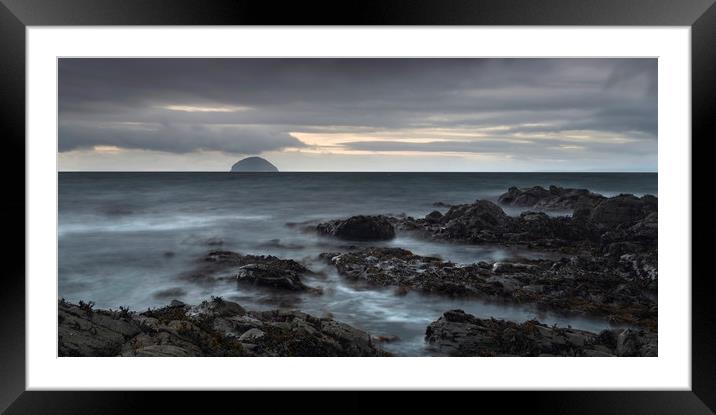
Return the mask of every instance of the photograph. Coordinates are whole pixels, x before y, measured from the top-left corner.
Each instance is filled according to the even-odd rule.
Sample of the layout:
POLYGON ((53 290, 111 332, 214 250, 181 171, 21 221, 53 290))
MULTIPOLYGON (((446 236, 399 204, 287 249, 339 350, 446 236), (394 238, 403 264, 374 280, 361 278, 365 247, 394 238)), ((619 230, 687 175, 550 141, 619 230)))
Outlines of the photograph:
POLYGON ((175 1, 0 0, 0 110, 8 169, 5 214, 10 229, 1 297, 0 414, 144 413, 157 407, 186 413, 189 391, 204 412, 232 407, 339 413, 437 411, 479 403, 509 412, 564 414, 716 414, 716 354, 712 278, 699 268, 710 245, 693 238, 706 232, 694 198, 709 193, 695 165, 714 129, 716 46, 716 0, 555 0, 547 3, 525 0, 385 1, 333 4, 310 2, 277 5, 247 0, 175 1), (329 400, 294 399, 300 392, 325 392, 329 400), (456 392, 449 400, 429 398, 431 392, 456 392))
POLYGON ((658 357, 658 59, 654 57, 399 57, 57 57, 57 357, 73 357, 658 357))

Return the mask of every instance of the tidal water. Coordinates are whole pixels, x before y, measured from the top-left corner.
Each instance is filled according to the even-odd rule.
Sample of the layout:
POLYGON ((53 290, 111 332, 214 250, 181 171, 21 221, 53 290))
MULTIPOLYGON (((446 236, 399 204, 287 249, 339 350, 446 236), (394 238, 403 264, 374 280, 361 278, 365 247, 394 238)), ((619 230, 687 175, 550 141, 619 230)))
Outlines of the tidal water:
MULTIPOLYGON (((68 173, 59 173, 59 213, 58 246, 59 296, 70 301, 94 301, 99 308, 127 306, 136 311, 164 305, 174 298, 193 304, 217 295, 238 302, 248 309, 294 308, 318 316, 328 315, 376 335, 397 336, 401 339, 384 345, 387 350, 402 355, 426 355, 423 337, 426 326, 447 310, 459 308, 480 317, 493 317, 521 322, 530 319, 594 331, 609 327, 604 321, 538 311, 530 306, 515 306, 476 300, 461 300, 416 294, 396 295, 392 289, 369 289, 351 284, 318 258, 319 253, 337 251, 347 243, 301 231, 301 227, 286 224, 346 217, 357 214, 403 214, 418 217, 443 208, 432 206, 436 201, 448 204, 468 203, 480 198, 494 200, 509 187, 557 186, 586 188, 602 194, 658 194, 656 173, 68 173), (317 274, 304 279, 308 285, 323 287, 323 295, 287 295, 225 283, 211 285, 190 283, 180 276, 194 268, 197 260, 215 248, 250 254, 270 254, 303 262, 317 274)), ((417 254, 437 256, 459 263, 494 260, 516 255, 541 255, 533 252, 518 252, 492 247, 432 242, 398 234, 395 240, 371 245, 403 247, 417 254)), ((510 214, 520 214, 518 209, 505 210, 510 214)))

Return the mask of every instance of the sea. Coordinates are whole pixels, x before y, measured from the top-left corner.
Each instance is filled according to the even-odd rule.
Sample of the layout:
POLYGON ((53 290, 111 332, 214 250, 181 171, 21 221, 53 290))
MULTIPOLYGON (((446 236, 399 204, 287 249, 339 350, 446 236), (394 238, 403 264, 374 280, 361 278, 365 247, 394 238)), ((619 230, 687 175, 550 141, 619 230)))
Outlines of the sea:
MULTIPOLYGON (((283 173, 153 172, 59 172, 58 273, 58 297, 71 301, 92 301, 100 308, 128 307, 137 311, 163 306, 174 298, 193 305, 216 296, 237 302, 251 311, 290 307, 319 317, 329 316, 378 336, 398 337, 383 348, 401 356, 433 355, 423 340, 427 325, 449 310, 460 309, 482 318, 491 317, 519 322, 536 318, 544 323, 596 331, 611 327, 605 320, 541 311, 529 305, 511 305, 479 299, 455 299, 415 293, 400 296, 393 290, 359 286, 338 275, 333 267, 318 259, 319 253, 342 251, 348 243, 304 231, 304 224, 361 214, 423 216, 434 210, 447 211, 443 205, 470 203, 478 199, 495 200, 510 187, 557 186, 583 188, 608 196, 624 193, 657 195, 657 173, 283 173), (323 294, 288 294, 223 282, 212 284, 193 283, 184 278, 209 251, 217 249, 290 258, 302 262, 316 274, 304 277, 305 284, 323 288, 323 294)), ((516 256, 541 256, 539 252, 507 250, 503 248, 430 241, 399 233, 394 240, 369 245, 405 248, 419 255, 437 256, 460 264, 496 260, 516 256)), ((504 209, 509 215, 519 215, 520 209, 504 209)), ((552 212, 555 216, 570 212, 552 212)))

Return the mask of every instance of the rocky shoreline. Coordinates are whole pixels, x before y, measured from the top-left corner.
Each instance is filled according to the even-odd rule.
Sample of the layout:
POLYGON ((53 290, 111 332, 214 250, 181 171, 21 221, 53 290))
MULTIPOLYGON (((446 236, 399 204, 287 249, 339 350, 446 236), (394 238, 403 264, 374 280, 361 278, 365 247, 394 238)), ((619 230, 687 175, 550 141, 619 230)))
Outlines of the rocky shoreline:
MULTIPOLYGON (((496 200, 502 206, 532 209, 511 217, 496 203, 484 199, 461 205, 435 204, 444 211, 435 210, 422 218, 386 215, 352 217, 302 225, 302 229, 324 237, 361 242, 361 246, 348 245, 340 252, 323 252, 319 257, 334 268, 342 278, 368 287, 393 288, 397 296, 412 292, 453 297, 478 297, 512 304, 528 304, 559 313, 594 317, 632 328, 593 333, 561 327, 549 327, 533 320, 520 324, 502 320, 484 319, 456 310, 448 311, 426 328, 426 346, 437 354, 468 356, 546 356, 656 356, 658 265, 658 199, 653 196, 617 195, 609 198, 583 189, 552 187, 511 188, 496 200), (457 264, 438 258, 417 255, 405 249, 380 246, 366 246, 366 242, 391 240, 400 232, 445 243, 480 244, 514 247, 550 254, 548 258, 511 258, 500 261, 457 264), (550 211, 571 211, 571 215, 548 215, 550 211)), ((381 339, 330 318, 320 318, 292 310, 248 311, 236 303, 218 298, 192 306, 175 301, 167 307, 141 312, 94 310, 91 304, 59 302, 60 356, 388 356, 379 344, 381 339)), ((225 279, 260 289, 321 295, 322 288, 305 284, 304 277, 315 273, 301 262, 268 255, 246 255, 229 251, 213 250, 197 262, 196 268, 182 276, 185 280, 203 284, 225 279)))
POLYGON ((176 357, 207 356, 225 357, 238 356, 391 356, 378 346, 379 339, 374 339, 367 333, 329 318, 320 318, 292 310, 248 311, 236 303, 216 297, 194 307, 175 300, 168 306, 139 313, 123 309, 118 311, 94 309, 92 303, 72 304, 61 300, 58 307, 59 339, 59 356, 125 356, 155 357, 170 356, 176 357))
POLYGON ((658 247, 658 199, 650 195, 639 197, 626 194, 607 197, 581 189, 568 189, 551 186, 549 190, 539 187, 524 189, 511 188, 497 199, 501 204, 543 209, 539 211, 526 211, 515 217, 509 216, 494 202, 481 200, 468 204, 450 206, 446 212, 434 211, 422 218, 373 216, 362 216, 320 224, 315 229, 320 234, 326 234, 325 230, 343 226, 343 239, 350 239, 350 231, 355 230, 360 233, 360 240, 367 240, 365 229, 381 229, 375 240, 381 240, 394 229, 439 241, 519 247, 532 251, 552 253, 551 259, 514 258, 498 262, 481 262, 465 265, 458 265, 436 258, 422 257, 400 248, 361 248, 339 252, 324 253, 320 256, 335 266, 339 273, 349 279, 383 287, 395 287, 400 293, 412 290, 452 296, 483 296, 516 303, 534 303, 543 308, 564 313, 573 313, 604 318, 610 322, 638 326, 653 331, 657 329, 658 247), (571 216, 550 216, 545 211, 572 209, 571 216))
MULTIPOLYGON (((257 357, 304 357, 319 356, 350 357, 387 357, 393 355, 381 348, 381 343, 397 340, 386 336, 375 336, 330 318, 319 318, 293 310, 247 311, 237 303, 217 298, 193 306, 175 300, 167 306, 139 313, 125 310, 95 310, 92 303, 73 304, 60 300, 58 307, 58 353, 60 357, 94 356, 99 357, 257 357)), ((450 310, 426 327, 425 338, 427 349, 436 355, 459 356, 573 356, 600 357, 627 356, 657 356, 657 333, 634 329, 612 329, 594 333, 569 327, 548 326, 533 320, 520 324, 503 320, 477 318, 460 310, 450 310)))
POLYGON ((657 335, 643 330, 626 329, 606 330, 596 333, 576 329, 545 325, 533 320, 520 324, 503 320, 481 319, 459 310, 451 310, 429 325, 426 331, 426 340, 428 347, 438 353, 453 356, 532 356, 547 357, 552 356, 619 357, 656 356, 658 348, 657 335))

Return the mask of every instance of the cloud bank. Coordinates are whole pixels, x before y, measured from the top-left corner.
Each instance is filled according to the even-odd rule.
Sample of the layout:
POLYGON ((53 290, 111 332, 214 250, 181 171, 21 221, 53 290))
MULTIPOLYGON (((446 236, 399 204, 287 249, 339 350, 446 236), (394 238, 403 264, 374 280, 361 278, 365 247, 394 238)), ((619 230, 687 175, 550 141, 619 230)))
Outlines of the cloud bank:
POLYGON ((359 155, 370 171, 370 157, 390 158, 398 170, 406 158, 435 156, 433 170, 450 170, 452 164, 443 156, 488 157, 503 161, 504 170, 510 170, 512 161, 520 160, 520 169, 547 170, 601 170, 605 164, 616 170, 656 170, 657 139, 657 59, 122 59, 87 59, 65 58, 59 60, 59 136, 60 168, 81 169, 92 164, 91 159, 112 148, 114 168, 142 169, 128 159, 140 152, 156 153, 154 168, 185 169, 171 160, 186 162, 186 155, 211 152, 232 158, 250 154, 265 154, 286 160, 282 170, 300 169, 300 155, 311 161, 314 170, 337 169, 335 165, 323 164, 317 153, 346 157, 359 155))

